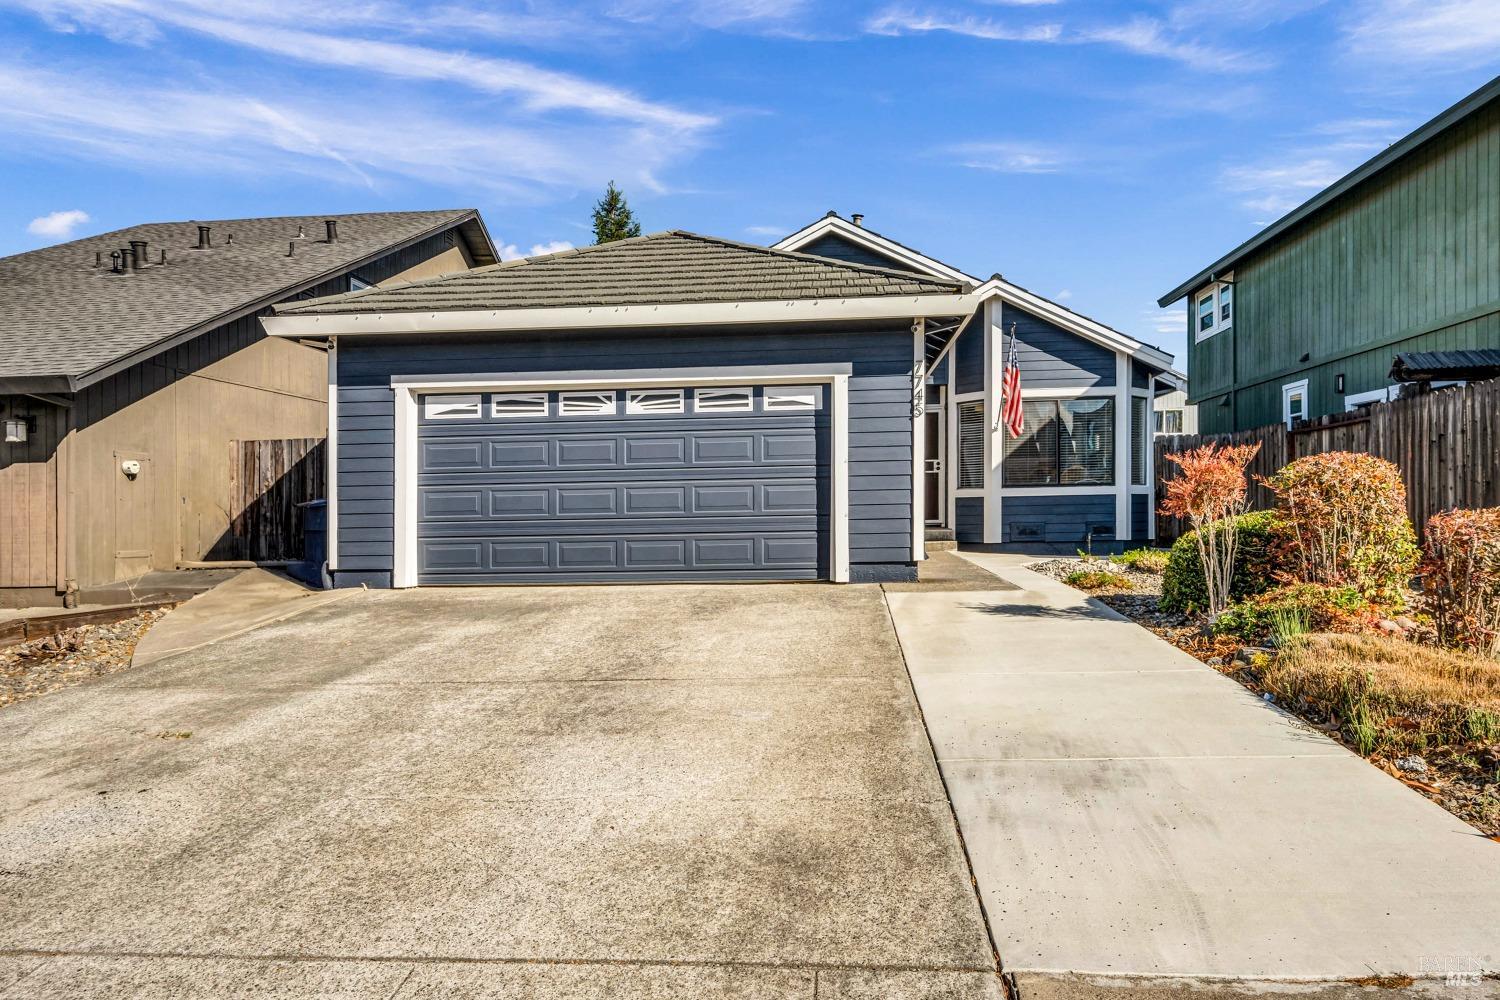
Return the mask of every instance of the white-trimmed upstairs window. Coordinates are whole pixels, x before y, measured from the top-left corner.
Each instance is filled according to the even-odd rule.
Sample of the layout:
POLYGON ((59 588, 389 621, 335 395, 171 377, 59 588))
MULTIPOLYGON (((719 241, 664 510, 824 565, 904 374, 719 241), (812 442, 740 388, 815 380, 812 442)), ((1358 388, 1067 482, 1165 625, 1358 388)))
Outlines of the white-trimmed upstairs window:
POLYGON ((753 391, 749 388, 701 388, 694 391, 694 407, 696 412, 750 412, 753 408, 753 391))
POLYGON ((671 414, 684 412, 684 394, 682 389, 648 389, 627 391, 626 414, 671 414))
POLYGON ((423 397, 423 418, 430 420, 477 419, 481 417, 481 396, 476 395, 427 395, 423 397))
POLYGON ((819 386, 793 386, 773 387, 767 386, 763 391, 763 410, 769 412, 804 411, 818 409, 821 393, 819 386))
POLYGON ((495 418, 510 418, 543 417, 547 416, 547 393, 507 393, 491 395, 491 416, 495 418))
POLYGON ((614 415, 616 411, 616 392, 610 391, 565 392, 559 393, 559 415, 564 416, 589 415, 600 416, 614 415))
POLYGON ((1200 341, 1233 327, 1234 287, 1231 276, 1229 280, 1214 283, 1199 291, 1194 298, 1193 319, 1195 340, 1200 341))

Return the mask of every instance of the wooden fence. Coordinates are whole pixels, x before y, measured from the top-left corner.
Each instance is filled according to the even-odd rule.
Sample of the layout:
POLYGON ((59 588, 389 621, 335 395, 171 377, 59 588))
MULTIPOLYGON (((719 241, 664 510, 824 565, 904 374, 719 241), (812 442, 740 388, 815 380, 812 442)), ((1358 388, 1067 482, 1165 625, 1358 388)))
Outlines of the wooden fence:
POLYGON ((270 561, 301 559, 303 553, 302 510, 296 505, 325 496, 325 446, 322 438, 232 441, 231 446, 231 522, 228 534, 215 549, 213 558, 270 561))
MULTIPOLYGON (((1206 443, 1237 444, 1259 442, 1262 448, 1250 465, 1252 510, 1273 507, 1275 497, 1254 477, 1270 475, 1295 458, 1334 451, 1364 452, 1396 463, 1407 487, 1409 513, 1419 536, 1429 515, 1450 509, 1500 506, 1500 378, 1374 405, 1351 414, 1335 414, 1300 423, 1292 431, 1279 424, 1222 435, 1167 435, 1155 437, 1156 504, 1159 508, 1165 485, 1178 471, 1164 456, 1206 443)), ((1184 531, 1183 522, 1157 514, 1157 543, 1168 544, 1184 531)))

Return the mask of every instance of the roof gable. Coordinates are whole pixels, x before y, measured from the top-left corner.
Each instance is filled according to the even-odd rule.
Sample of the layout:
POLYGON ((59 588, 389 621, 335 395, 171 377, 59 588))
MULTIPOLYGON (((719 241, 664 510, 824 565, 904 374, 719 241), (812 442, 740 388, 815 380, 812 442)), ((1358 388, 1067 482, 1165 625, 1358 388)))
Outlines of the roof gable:
POLYGON ((835 213, 831 213, 774 244, 772 248, 780 250, 814 253, 813 244, 833 238, 842 243, 894 262, 894 266, 936 277, 978 283, 978 279, 901 243, 842 218, 835 213))
POLYGON ((951 295, 967 290, 964 284, 893 269, 856 265, 675 230, 530 258, 421 281, 277 306, 279 315, 302 315, 503 310, 835 299, 922 295, 951 295))
POLYGON ((125 360, 146 357, 183 339, 295 294, 399 248, 452 228, 466 229, 465 239, 481 259, 494 251, 474 210, 443 210, 144 224, 0 259, 0 383, 14 388, 47 385, 47 391, 65 391, 87 385, 100 372, 125 360), (110 255, 134 240, 145 240, 148 266, 128 276, 110 271, 110 255), (196 250, 199 224, 210 226, 212 246, 196 250), (326 218, 337 222, 338 240, 331 243, 324 239, 326 218))

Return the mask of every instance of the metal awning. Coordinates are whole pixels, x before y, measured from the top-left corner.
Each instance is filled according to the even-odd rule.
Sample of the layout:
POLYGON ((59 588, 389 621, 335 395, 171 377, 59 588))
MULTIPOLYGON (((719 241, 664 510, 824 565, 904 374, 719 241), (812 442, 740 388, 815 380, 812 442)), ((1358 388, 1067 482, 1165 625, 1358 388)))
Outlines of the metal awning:
POLYGON ((1399 353, 1395 356, 1389 377, 1394 382, 1463 381, 1481 380, 1500 376, 1500 350, 1481 349, 1448 351, 1399 353))

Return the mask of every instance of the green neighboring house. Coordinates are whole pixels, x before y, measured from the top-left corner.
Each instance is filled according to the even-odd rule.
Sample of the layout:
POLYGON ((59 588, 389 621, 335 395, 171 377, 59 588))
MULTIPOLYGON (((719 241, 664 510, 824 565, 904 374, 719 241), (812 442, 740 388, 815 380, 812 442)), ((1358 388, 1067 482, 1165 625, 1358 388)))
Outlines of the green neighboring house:
POLYGON ((1496 78, 1160 298, 1161 307, 1188 299, 1188 382, 1202 433, 1219 433, 1341 412, 1394 396, 1390 373, 1397 353, 1462 351, 1500 348, 1500 78, 1496 78))

